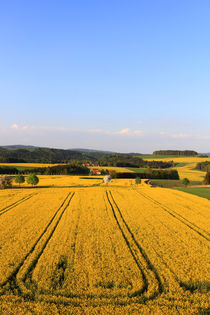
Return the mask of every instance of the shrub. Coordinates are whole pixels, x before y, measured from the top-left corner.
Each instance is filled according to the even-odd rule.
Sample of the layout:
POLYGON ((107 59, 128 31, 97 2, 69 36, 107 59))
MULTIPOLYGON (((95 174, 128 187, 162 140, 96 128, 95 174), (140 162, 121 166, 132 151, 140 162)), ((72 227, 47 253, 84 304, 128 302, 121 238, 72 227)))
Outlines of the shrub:
POLYGON ((109 170, 109 175, 113 178, 117 178, 117 172, 114 170, 109 170))
POLYGON ((38 184, 39 180, 39 178, 35 175, 37 174, 32 173, 28 175, 27 179, 27 183, 33 185, 34 186, 38 184))
POLYGON ((207 172, 203 182, 204 185, 210 185, 210 172, 207 172))
POLYGON ((10 188, 12 185, 12 178, 7 176, 4 176, 0 178, 0 189, 10 188))
POLYGON ((138 176, 135 181, 137 183, 135 184, 140 184, 141 182, 141 180, 138 176))
POLYGON ((25 179, 23 175, 17 175, 14 180, 16 184, 17 182, 19 185, 19 187, 21 183, 22 185, 25 181, 25 179))
POLYGON ((190 182, 188 178, 185 178, 182 180, 182 184, 186 186, 187 186, 191 183, 190 182))

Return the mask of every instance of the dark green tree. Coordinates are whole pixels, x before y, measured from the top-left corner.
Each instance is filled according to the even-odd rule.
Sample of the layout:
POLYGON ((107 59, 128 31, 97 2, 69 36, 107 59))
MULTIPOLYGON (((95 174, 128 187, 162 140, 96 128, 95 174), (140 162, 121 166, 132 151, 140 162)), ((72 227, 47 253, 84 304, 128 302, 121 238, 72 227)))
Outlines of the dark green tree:
POLYGON ((190 182, 188 178, 185 178, 182 180, 182 184, 186 186, 187 186, 191 183, 190 182))
POLYGON ((38 184, 39 182, 39 178, 35 175, 37 174, 32 173, 28 175, 27 179, 27 183, 30 184, 34 186, 38 184))
POLYGON ((140 177, 136 177, 135 182, 137 183, 135 184, 140 184, 141 182, 141 178, 140 177))
POLYGON ((203 184, 206 185, 210 185, 210 172, 207 172, 204 179, 203 184))
POLYGON ((19 185, 19 187, 21 183, 22 185, 25 181, 25 179, 23 175, 17 175, 14 180, 16 184, 17 182, 19 185))

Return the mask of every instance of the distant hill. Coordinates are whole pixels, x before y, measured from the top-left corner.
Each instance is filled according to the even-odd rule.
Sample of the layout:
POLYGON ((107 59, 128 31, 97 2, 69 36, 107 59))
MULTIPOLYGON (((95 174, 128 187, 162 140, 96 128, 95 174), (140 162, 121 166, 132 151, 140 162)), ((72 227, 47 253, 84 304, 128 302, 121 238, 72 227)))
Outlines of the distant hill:
POLYGON ((78 148, 72 148, 74 149, 69 149, 72 150, 82 152, 88 152, 86 153, 94 152, 106 154, 113 154, 118 152, 108 151, 107 151, 92 149, 78 148))
POLYGON ((18 149, 22 148, 27 149, 35 149, 40 147, 28 145, 8 145, 6 146, 0 146, 0 148, 11 149, 18 149))
MULTIPOLYGON (((90 161, 94 162, 99 161, 108 155, 111 156, 117 154, 116 152, 90 149, 81 148, 65 150, 63 149, 48 148, 44 147, 39 147, 28 145, 7 145, 5 146, 0 146, 0 163, 67 163, 72 160, 83 161, 90 161)), ((126 155, 127 156, 137 156, 141 154, 137 153, 127 153, 129 154, 118 153, 118 155, 122 156, 126 155)))
MULTIPOLYGON (((30 145, 7 145, 5 146, 0 146, 0 163, 67 163, 72 160, 83 161, 87 161, 98 162, 104 159, 112 157, 115 155, 122 157, 139 157, 143 155, 139 153, 119 153, 110 151, 81 148, 65 150, 66 149, 59 149, 42 147, 38 147, 30 145)), ((198 153, 194 151, 188 151, 162 150, 160 151, 155 151, 153 156, 161 155, 186 156, 198 156, 198 153)), ((206 153, 204 154, 210 156, 210 153, 206 153)))
POLYGON ((86 160, 90 160, 94 161, 98 159, 94 155, 88 154, 82 152, 71 150, 58 149, 48 148, 40 148, 29 146, 26 147, 22 146, 16 148, 10 145, 8 149, 7 145, 6 147, 0 147, 0 163, 22 163, 26 162, 35 163, 66 163, 72 160, 77 160, 81 161, 86 160))

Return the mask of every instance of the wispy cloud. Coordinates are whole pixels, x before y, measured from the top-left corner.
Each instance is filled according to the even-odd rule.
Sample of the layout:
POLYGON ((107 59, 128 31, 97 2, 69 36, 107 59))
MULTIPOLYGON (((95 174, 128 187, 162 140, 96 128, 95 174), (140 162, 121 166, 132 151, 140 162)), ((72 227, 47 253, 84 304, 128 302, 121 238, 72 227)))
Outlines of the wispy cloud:
POLYGON ((123 128, 125 129, 121 129, 120 131, 113 132, 113 134, 120 135, 125 135, 132 136, 135 135, 133 136, 142 135, 145 133, 141 130, 132 130, 129 128, 123 128))
POLYGON ((101 129, 88 129, 87 132, 89 133, 104 134, 109 134, 109 132, 101 129))
POLYGON ((101 129, 86 129, 88 130, 82 129, 77 129, 65 127, 53 126, 21 126, 15 123, 11 127, 10 125, 10 129, 22 131, 47 131, 70 132, 90 133, 95 134, 115 135, 122 135, 120 136, 127 135, 132 136, 143 135, 143 131, 141 130, 132 130, 129 128, 124 128, 118 131, 114 131, 101 129))
POLYGON ((159 134, 162 136, 164 136, 168 138, 179 139, 192 138, 193 136, 189 134, 183 133, 174 133, 172 134, 164 131, 160 131, 159 134))
POLYGON ((172 134, 171 137, 175 139, 178 139, 189 138, 192 136, 188 134, 184 134, 180 133, 181 134, 172 134))
POLYGON ((130 129, 129 128, 125 128, 123 129, 119 130, 121 131, 117 131, 113 134, 125 135, 123 134, 129 134, 130 133, 130 129))
POLYGON ((204 140, 210 140, 210 136, 206 135, 201 136, 203 135, 199 135, 198 134, 197 139, 204 140))

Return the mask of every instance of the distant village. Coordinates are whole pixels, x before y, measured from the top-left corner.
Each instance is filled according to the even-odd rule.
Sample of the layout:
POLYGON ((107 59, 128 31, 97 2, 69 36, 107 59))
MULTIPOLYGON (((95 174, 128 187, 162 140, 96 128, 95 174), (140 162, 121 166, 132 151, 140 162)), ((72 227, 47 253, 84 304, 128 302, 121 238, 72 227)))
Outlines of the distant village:
POLYGON ((90 174, 95 175, 102 175, 102 170, 98 168, 100 166, 96 163, 90 163, 89 162, 81 164, 85 167, 95 167, 90 169, 90 174))

